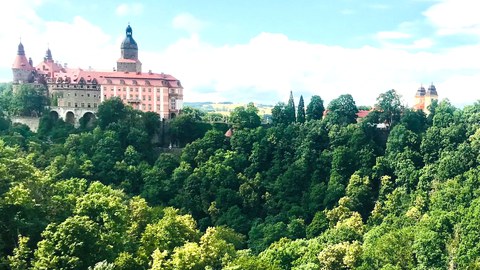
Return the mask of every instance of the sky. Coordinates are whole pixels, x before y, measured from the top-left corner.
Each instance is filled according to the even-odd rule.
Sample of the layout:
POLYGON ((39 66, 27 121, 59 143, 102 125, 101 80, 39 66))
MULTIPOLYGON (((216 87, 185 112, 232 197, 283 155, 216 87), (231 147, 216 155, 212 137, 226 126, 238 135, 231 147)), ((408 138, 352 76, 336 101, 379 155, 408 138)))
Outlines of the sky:
POLYGON ((449 99, 456 107, 471 104, 480 98, 480 19, 477 0, 240 0, 212 0, 208 1, 182 0, 117 1, 109 0, 17 0, 1 2, 0 30, 0 81, 7 82, 12 80, 11 68, 20 40, 24 45, 27 57, 31 57, 36 64, 43 60, 47 47, 51 49, 54 60, 66 63, 68 67, 111 71, 120 55, 120 45, 125 35, 125 28, 129 23, 133 29, 133 36, 139 47, 139 56, 143 70, 171 74, 182 82, 185 102, 201 101, 273 104, 287 101, 291 90, 297 100, 302 94, 307 104, 312 95, 319 95, 327 103, 343 94, 351 94, 358 105, 374 105, 378 95, 393 88, 400 94, 405 105, 412 106, 416 90, 422 85, 426 88, 432 83, 436 86, 440 99, 449 99))

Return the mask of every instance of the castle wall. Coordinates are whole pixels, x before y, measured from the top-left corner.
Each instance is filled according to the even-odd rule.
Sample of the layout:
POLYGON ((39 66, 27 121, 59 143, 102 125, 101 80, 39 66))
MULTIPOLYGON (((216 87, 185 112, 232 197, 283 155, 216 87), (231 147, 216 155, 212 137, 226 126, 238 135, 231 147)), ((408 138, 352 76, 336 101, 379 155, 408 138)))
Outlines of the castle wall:
POLYGON ((27 125, 30 129, 31 131, 36 132, 37 132, 39 125, 40 118, 38 117, 34 117, 16 116, 12 116, 11 119, 13 123, 18 123, 27 125))
POLYGON ((97 108, 100 103, 101 103, 100 86, 94 85, 63 84, 49 84, 49 97, 51 100, 53 106, 63 107, 82 108, 97 108))

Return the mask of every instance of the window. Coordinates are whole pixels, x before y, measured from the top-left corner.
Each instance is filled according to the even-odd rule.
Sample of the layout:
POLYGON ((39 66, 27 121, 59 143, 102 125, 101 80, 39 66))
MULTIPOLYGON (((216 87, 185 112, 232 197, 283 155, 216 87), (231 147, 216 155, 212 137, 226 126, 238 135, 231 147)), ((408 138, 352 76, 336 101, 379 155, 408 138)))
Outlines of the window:
POLYGON ((176 108, 176 101, 173 97, 170 101, 170 109, 175 110, 176 108))
POLYGON ((82 109, 85 105, 84 103, 81 103, 81 104, 82 109))
POLYGON ((74 96, 77 96, 77 93, 75 93, 74 96))
POLYGON ((145 96, 142 96, 142 100, 146 101, 145 100, 145 96))
POLYGON ((93 105, 95 109, 97 107, 97 103, 95 103, 93 105))
POLYGON ((78 105, 79 104, 75 103, 75 107, 78 107, 78 105))
POLYGON ((160 110, 160 105, 157 105, 157 109, 160 110))
POLYGON ((94 93, 93 97, 95 98, 96 96, 94 93))
POLYGON ((152 108, 151 104, 149 104, 148 107, 149 110, 153 109, 152 108))
POLYGON ((89 104, 88 102, 87 107, 90 108, 91 106, 90 102, 89 104))
POLYGON ((148 96, 148 100, 151 101, 151 96, 148 96))
POLYGON ((69 101, 67 106, 70 107, 71 107, 71 101, 70 103, 69 101))
POLYGON ((160 101, 160 97, 157 97, 157 101, 160 101))
POLYGON ((142 104, 142 110, 145 110, 145 104, 142 104))
POLYGON ((151 92, 151 88, 148 88, 148 92, 151 92))

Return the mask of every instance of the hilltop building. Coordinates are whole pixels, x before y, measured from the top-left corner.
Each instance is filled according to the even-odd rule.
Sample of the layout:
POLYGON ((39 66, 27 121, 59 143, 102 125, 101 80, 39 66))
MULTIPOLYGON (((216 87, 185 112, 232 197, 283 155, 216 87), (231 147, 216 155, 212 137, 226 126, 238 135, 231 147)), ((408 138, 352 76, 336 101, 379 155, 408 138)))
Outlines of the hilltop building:
POLYGON ((427 114, 429 114, 429 112, 428 107, 431 105, 433 100, 438 100, 438 94, 436 88, 432 83, 427 90, 422 86, 417 90, 415 97, 415 102, 414 109, 423 111, 427 114))
POLYGON ((14 91, 20 85, 27 83, 47 86, 49 97, 51 101, 50 110, 66 121, 72 123, 78 123, 78 119, 88 114, 90 117, 96 113, 98 105, 102 102, 113 97, 118 97, 126 104, 130 105, 134 108, 145 112, 149 111, 158 113, 162 119, 170 119, 178 115, 183 106, 183 88, 179 80, 172 76, 164 73, 142 72, 142 65, 138 57, 138 46, 133 37, 133 30, 129 24, 126 29, 126 36, 121 45, 121 56, 117 61, 116 70, 110 72, 86 70, 78 68, 73 69, 54 61, 49 48, 42 62, 34 67, 31 58, 27 60, 23 44, 19 43, 16 57, 12 67, 14 91))

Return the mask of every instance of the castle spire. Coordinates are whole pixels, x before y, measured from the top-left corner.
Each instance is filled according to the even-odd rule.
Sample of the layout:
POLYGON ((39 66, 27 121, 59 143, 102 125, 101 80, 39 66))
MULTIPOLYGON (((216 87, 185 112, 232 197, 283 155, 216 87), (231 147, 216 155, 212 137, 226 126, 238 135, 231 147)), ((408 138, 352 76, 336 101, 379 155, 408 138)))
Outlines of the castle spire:
POLYGON ((24 47, 22 43, 21 44, 21 40, 18 46, 17 55, 25 55, 24 47))

